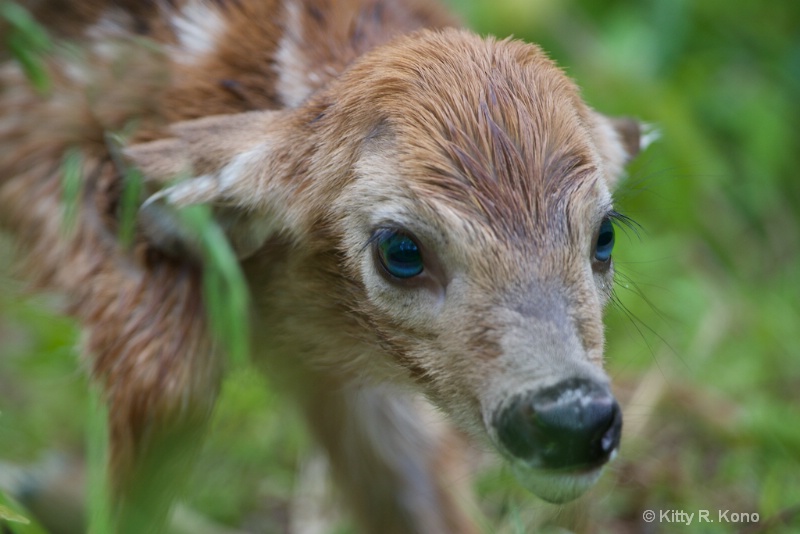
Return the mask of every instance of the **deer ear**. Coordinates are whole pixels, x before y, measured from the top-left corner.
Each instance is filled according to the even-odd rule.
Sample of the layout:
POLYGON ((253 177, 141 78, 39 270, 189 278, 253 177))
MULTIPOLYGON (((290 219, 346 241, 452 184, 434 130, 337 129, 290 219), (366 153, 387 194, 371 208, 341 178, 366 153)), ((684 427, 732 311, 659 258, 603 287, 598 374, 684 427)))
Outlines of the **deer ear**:
POLYGON ((657 132, 651 127, 642 123, 635 119, 626 117, 618 118, 608 117, 598 113, 594 113, 595 119, 594 132, 595 140, 603 158, 606 170, 606 179, 610 187, 614 187, 622 175, 624 166, 658 137, 657 132))
POLYGON ((279 231, 292 231, 291 224, 299 219, 288 212, 300 165, 306 155, 307 136, 292 110, 253 112, 231 115, 209 117, 175 124, 170 129, 174 137, 129 147, 122 152, 128 162, 140 170, 146 183, 161 189, 145 201, 139 212, 139 226, 150 243, 176 255, 196 253, 199 245, 198 238, 180 220, 178 209, 197 204, 209 204, 238 256, 244 258, 252 254, 272 235, 279 231))

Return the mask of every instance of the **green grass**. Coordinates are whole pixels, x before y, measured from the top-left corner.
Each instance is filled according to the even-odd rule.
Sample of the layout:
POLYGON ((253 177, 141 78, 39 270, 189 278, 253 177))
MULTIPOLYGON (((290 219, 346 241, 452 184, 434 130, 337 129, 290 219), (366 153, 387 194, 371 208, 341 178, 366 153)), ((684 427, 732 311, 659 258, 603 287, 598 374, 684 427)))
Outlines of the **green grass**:
POLYGON ((16 3, 8 0, 1 0, 0 5, 0 29, 4 30, 2 37, 2 45, 9 50, 19 63, 33 86, 39 93, 46 93, 50 87, 50 81, 40 61, 40 56, 51 49, 50 39, 44 29, 39 26, 31 16, 29 12, 16 3))
MULTIPOLYGON (((577 531, 608 533, 646 532, 643 510, 708 510, 714 519, 720 510, 759 513, 758 525, 723 523, 685 525, 654 522, 652 533, 751 532, 788 533, 800 531, 800 357, 800 185, 794 166, 799 145, 800 3, 732 4, 718 0, 519 1, 455 2, 477 30, 540 42, 582 87, 589 104, 609 114, 632 115, 658 125, 663 137, 631 166, 629 178, 617 195, 618 209, 643 225, 639 235, 619 235, 615 258, 620 275, 617 291, 621 305, 608 310, 608 367, 626 411, 622 453, 588 497, 563 510, 536 501, 501 467, 481 471, 476 481, 481 511, 487 515, 486 532, 529 532, 543 524, 564 524, 577 531)), ((227 525, 260 525, 263 532, 279 532, 292 502, 296 471, 311 446, 292 410, 243 364, 227 381, 185 503, 202 517, 227 525)), ((25 297, 7 277, 0 287, 0 460, 20 465, 35 462, 45 451, 83 451, 89 410, 86 381, 76 369, 76 328, 52 312, 52 299, 25 297)), ((2 248, 2 263, 7 264, 8 248, 2 248)), ((349 531, 345 522, 332 531, 349 531)))

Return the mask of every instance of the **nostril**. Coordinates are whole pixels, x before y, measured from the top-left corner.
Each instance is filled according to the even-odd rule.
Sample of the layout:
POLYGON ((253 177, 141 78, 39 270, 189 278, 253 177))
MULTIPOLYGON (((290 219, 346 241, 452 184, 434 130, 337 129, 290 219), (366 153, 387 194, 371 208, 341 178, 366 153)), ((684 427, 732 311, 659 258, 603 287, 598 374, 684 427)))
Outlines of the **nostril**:
POLYGON ((621 438, 622 420, 622 415, 621 410, 617 402, 615 400, 612 405, 612 411, 610 419, 610 423, 607 428, 600 441, 601 451, 605 454, 611 454, 618 446, 621 438))
POLYGON ((600 465, 608 460, 619 444, 622 425, 622 415, 618 404, 605 387, 585 379, 571 379, 531 395, 519 396, 501 412, 495 423, 499 439, 509 453, 533 465, 549 469, 561 469, 600 465))

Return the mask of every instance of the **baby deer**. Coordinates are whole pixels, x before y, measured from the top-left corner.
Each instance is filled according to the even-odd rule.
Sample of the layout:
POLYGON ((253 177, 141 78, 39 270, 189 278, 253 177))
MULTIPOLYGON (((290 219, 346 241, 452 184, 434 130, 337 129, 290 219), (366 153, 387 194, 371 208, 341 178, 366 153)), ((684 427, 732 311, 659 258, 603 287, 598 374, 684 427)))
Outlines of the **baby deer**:
POLYGON ((135 503, 195 440, 185 438, 206 421, 219 387, 224 364, 207 324, 197 248, 177 213, 195 203, 211 206, 240 261, 251 294, 252 358, 302 409, 365 533, 433 533, 477 531, 448 477, 458 462, 458 435, 430 427, 416 395, 421 394, 462 431, 493 446, 508 461, 522 484, 547 501, 566 502, 586 492, 618 449, 623 418, 603 369, 603 310, 612 289, 615 210, 610 196, 624 165, 639 149, 639 128, 634 121, 607 118, 584 104, 574 83, 534 44, 480 37, 458 28, 445 12, 425 0, 180 0, 162 3, 76 0, 68 13, 55 13, 48 2, 30 2, 36 15, 55 32, 81 46, 82 56, 54 53, 47 67, 55 89, 45 98, 31 89, 11 61, 0 70, 0 222, 17 236, 33 280, 43 288, 64 292, 86 331, 84 351, 92 375, 103 387, 110 414, 111 466, 121 514, 137 514, 135 503), (141 171, 148 197, 140 205, 133 247, 117 240, 128 165, 141 171), (81 196, 71 231, 63 230, 62 163, 67 153, 80 155, 81 196), (124 131, 130 140, 120 154, 110 149, 104 133, 124 131))

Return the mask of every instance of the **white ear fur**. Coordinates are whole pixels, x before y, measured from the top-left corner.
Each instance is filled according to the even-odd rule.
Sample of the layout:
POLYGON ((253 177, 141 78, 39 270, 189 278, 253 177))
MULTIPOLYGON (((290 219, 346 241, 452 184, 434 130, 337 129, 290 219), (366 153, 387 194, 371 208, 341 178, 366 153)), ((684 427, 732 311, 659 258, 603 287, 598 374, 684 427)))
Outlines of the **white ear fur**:
POLYGON ((639 150, 642 151, 646 150, 650 145, 658 141, 661 136, 661 132, 657 124, 649 123, 640 123, 640 137, 639 150))
POLYGON ((210 117, 175 124, 170 129, 175 137, 128 147, 123 152, 125 159, 142 172, 147 183, 165 187, 146 200, 139 211, 140 227, 151 243, 169 252, 195 254, 198 240, 181 225, 175 209, 196 204, 209 204, 239 257, 244 258, 256 251, 274 232, 290 223, 282 217, 292 188, 290 184, 294 165, 291 154, 304 154, 299 148, 292 113, 287 111, 265 111, 210 117))
MULTIPOLYGON (((129 163, 141 170, 147 182, 165 185, 183 177, 215 178, 221 181, 219 191, 237 188, 236 182, 250 183, 255 177, 240 174, 249 154, 252 160, 260 156, 268 164, 271 150, 282 146, 282 138, 291 132, 290 114, 283 111, 263 111, 228 115, 213 116, 174 124, 170 128, 171 138, 131 146, 124 149, 123 154, 129 163)), ((188 190, 192 188, 193 179, 182 187, 187 203, 192 203, 188 190)), ((196 181, 198 188, 209 190, 208 186, 196 181)), ((204 195, 195 195, 207 201, 211 200, 204 195)), ((252 196, 246 194, 244 199, 252 196)))

